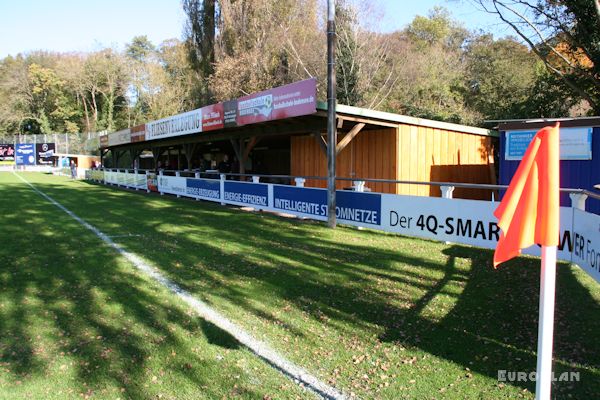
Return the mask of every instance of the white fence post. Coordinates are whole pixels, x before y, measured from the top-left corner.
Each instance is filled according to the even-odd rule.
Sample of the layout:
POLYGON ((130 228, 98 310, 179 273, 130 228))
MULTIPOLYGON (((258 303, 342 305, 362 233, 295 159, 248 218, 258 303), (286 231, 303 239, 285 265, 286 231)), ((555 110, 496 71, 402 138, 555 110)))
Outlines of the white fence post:
POLYGON ((366 182, 364 181, 355 181, 354 187, 356 192, 364 192, 366 182))
MULTIPOLYGON (((150 193, 150 189, 147 182, 146 189, 146 192, 149 193, 150 193)), ((148 178, 149 172, 150 171, 146 170, 146 183, 147 181, 148 182, 148 178)))
POLYGON ((588 197, 586 194, 582 193, 570 193, 569 196, 571 200, 571 207, 574 208, 584 211, 585 211, 586 200, 588 197))
MULTIPOLYGON (((440 186, 442 197, 443 198, 448 199, 452 199, 453 197, 453 192, 455 188, 454 186, 450 186, 442 185, 444 186, 440 186)), ((451 242, 447 241, 445 241, 445 244, 451 244, 451 242)))
MULTIPOLYGON (((163 169, 159 170, 159 176, 163 176, 163 170, 161 170, 163 169)), ((164 192, 161 191, 160 194, 161 196, 164 195, 164 192)), ((158 180, 157 182, 157 187, 158 185, 158 180)), ((159 179, 160 181, 160 178, 159 179)))
POLYGON ((226 175, 224 174, 220 174, 220 183, 221 201, 221 205, 225 205, 224 198, 224 192, 226 175))
POLYGON ((306 179, 305 178, 301 178, 297 177, 298 178, 294 178, 296 187, 304 187, 306 179))
MULTIPOLYGON (((196 171, 194 174, 194 176, 196 179, 200 179, 200 172, 196 171)), ((198 201, 201 199, 197 196, 194 198, 198 201)))
POLYGON ((445 185, 440 187, 442 196, 442 198, 451 199, 453 198, 453 192, 455 188, 454 186, 447 186, 445 185))
MULTIPOLYGON (((180 177, 180 171, 176 171, 175 174, 176 177, 180 177)), ((182 197, 178 194, 175 196, 178 198, 182 197)))

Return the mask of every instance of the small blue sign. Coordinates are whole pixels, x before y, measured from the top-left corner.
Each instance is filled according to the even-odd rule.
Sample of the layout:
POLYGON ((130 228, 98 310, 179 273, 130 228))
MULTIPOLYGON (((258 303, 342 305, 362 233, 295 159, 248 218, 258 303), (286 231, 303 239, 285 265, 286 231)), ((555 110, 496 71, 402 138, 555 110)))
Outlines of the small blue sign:
POLYGON ((16 165, 36 165, 36 159, 35 148, 34 144, 16 144, 15 157, 15 161, 16 165))
POLYGON ((208 200, 219 201, 221 195, 220 184, 220 180, 214 180, 200 179, 188 178, 186 181, 186 194, 191 196, 200 198, 208 200))
POLYGON ((263 207, 268 207, 268 184, 235 182, 229 181, 224 182, 224 193, 223 200, 228 203, 240 204, 263 207))
MULTIPOLYGON (((560 128, 560 160, 592 160, 592 135, 593 129, 589 127, 577 127, 573 128, 560 128)), ((535 131, 507 131, 505 134, 506 141, 505 152, 505 160, 521 160, 536 133, 535 131)))
POLYGON ((513 132, 506 132, 506 143, 505 160, 521 160, 527 149, 527 148, 532 140, 536 133, 535 131, 517 131, 513 132))

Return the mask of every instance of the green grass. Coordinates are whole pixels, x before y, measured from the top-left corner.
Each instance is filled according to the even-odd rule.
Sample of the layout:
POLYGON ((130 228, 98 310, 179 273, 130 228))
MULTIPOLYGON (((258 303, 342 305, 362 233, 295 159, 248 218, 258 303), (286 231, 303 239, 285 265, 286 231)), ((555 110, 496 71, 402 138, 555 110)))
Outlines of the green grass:
MULTIPOLYGON (((113 239, 162 270, 170 278, 329 383, 364 398, 451 399, 492 399, 533 398, 534 382, 498 383, 497 370, 534 371, 537 330, 539 260, 519 257, 497 271, 491 267, 492 251, 444 244, 343 227, 333 231, 318 223, 279 218, 265 213, 249 213, 208 203, 118 190, 108 187, 38 174, 24 174, 29 181, 108 235, 129 235, 113 239)), ((600 287, 577 267, 561 264, 558 273, 554 371, 579 371, 581 382, 556 382, 553 387, 554 398, 592 399, 600 392, 600 343, 596 338, 600 328, 600 287)), ((73 266, 96 265, 94 273, 85 272, 83 293, 114 292, 95 280, 120 280, 119 293, 131 286, 144 293, 158 293, 155 287, 139 276, 125 263, 110 267, 118 258, 90 234, 66 234, 66 228, 76 223, 53 209, 25 186, 6 174, 0 176, 3 187, 2 206, 8 214, 17 202, 23 214, 44 206, 50 215, 30 215, 42 221, 51 218, 42 230, 28 230, 22 225, 11 228, 7 236, 25 235, 24 243, 12 247, 26 252, 39 251, 31 244, 46 240, 51 248, 79 259, 71 262, 67 277, 54 278, 54 271, 34 271, 45 278, 31 286, 39 291, 43 281, 64 282, 69 275, 83 273, 73 266), (12 193, 12 208, 5 205, 6 192, 12 193), (129 282, 133 275, 139 282, 129 282)), ((147 327, 146 316, 161 324, 165 322, 147 308, 160 300, 152 298, 135 307, 136 322, 147 327)), ((22 306, 13 276, 4 274, 2 283, 12 294, 2 303, 20 310, 22 306)), ((95 306, 70 310, 87 325, 95 306)), ((274 399, 295 395, 290 386, 286 392, 276 392, 274 399)), ((213 391, 221 382, 202 377, 213 391)), ((189 340, 201 340, 203 335, 193 330, 189 340)), ((218 366, 208 358, 206 368, 218 366)), ((173 321, 177 329, 191 330, 173 321)), ((31 323, 20 321, 21 330, 31 323)), ((157 363, 167 362, 157 354, 157 363)), ((186 398, 166 390, 165 394, 186 398)), ((55 299, 54 291, 45 298, 55 299)), ((20 320, 9 315, 8 321, 20 320)))
MULTIPOLYGON (((2 216, 0 261, 0 399, 67 399, 86 398, 109 399, 169 399, 262 398, 268 396, 291 398, 313 398, 308 394, 242 347, 230 336, 213 325, 197 318, 173 295, 140 274, 113 250, 100 242, 96 236, 8 173, 0 173, 0 212, 2 216)), ((73 183, 72 187, 85 195, 85 186, 73 183)))

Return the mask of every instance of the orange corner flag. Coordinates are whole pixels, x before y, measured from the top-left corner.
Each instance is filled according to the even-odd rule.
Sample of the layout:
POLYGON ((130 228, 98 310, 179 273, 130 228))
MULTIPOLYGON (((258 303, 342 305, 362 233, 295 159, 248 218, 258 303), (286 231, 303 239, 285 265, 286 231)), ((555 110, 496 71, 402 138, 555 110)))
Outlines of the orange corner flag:
POLYGON ((503 199, 494 214, 499 220, 498 225, 502 231, 494 255, 494 267, 501 263, 521 254, 521 249, 529 247, 536 243, 543 246, 557 246, 559 239, 559 124, 553 127, 546 127, 538 131, 529 145, 507 190, 503 199))

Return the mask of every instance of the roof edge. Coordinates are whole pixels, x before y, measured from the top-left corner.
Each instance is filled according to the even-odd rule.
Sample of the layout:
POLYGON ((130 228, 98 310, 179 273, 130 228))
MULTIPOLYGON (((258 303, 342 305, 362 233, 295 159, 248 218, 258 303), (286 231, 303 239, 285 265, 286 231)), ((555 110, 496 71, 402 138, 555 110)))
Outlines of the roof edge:
MULTIPOLYGON (((497 131, 465 125, 438 121, 386 112, 368 109, 345 105, 336 104, 336 112, 369 118, 393 122, 400 124, 406 124, 446 130, 467 133, 484 136, 498 137, 499 135, 497 131)), ((327 102, 317 101, 317 110, 325 111, 328 109, 327 102)))

